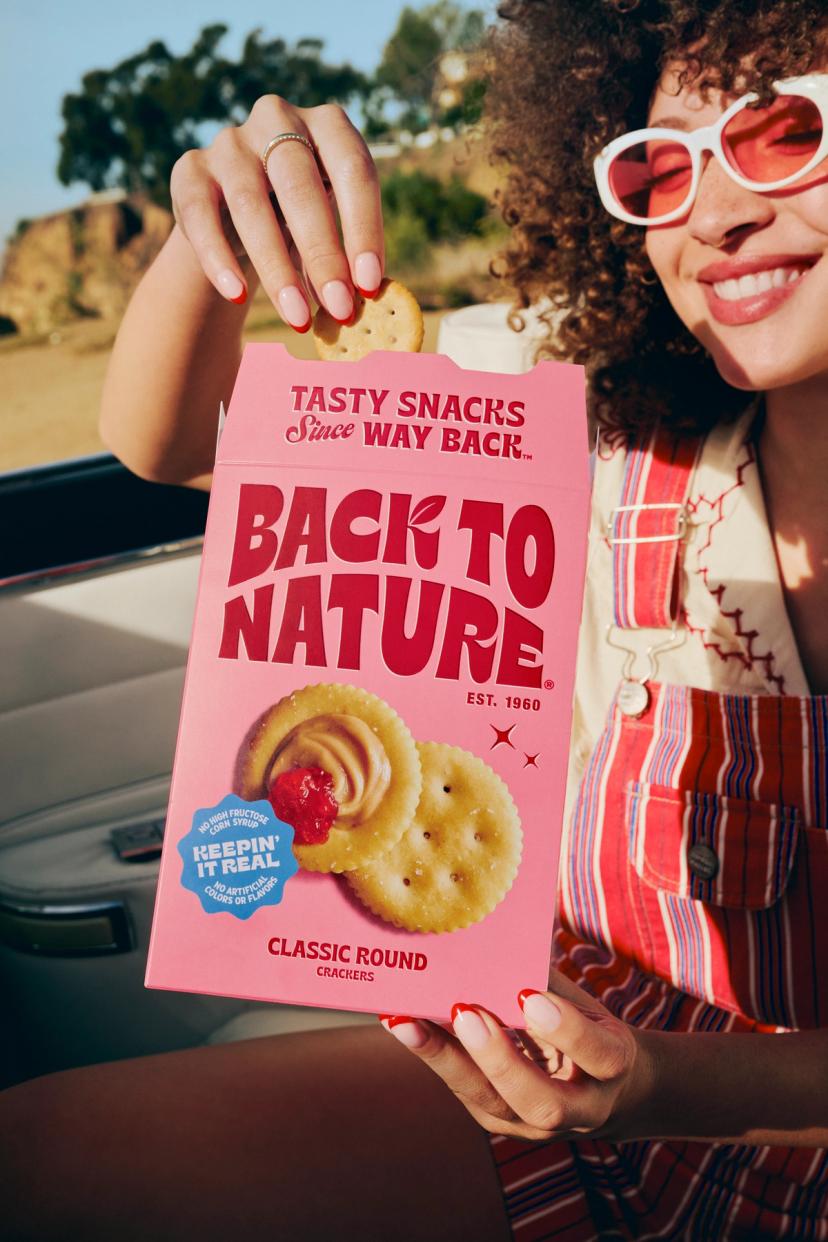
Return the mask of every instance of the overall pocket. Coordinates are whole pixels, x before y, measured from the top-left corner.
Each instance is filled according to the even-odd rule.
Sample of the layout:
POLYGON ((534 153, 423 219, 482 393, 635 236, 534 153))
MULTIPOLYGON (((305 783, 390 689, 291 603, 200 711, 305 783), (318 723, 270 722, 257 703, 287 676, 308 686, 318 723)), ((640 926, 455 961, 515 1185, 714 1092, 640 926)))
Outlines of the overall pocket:
POLYGON ((638 781, 629 781, 626 790, 627 820, 630 862, 639 876, 654 887, 683 898, 692 898, 719 906, 752 910, 766 909, 779 900, 789 880, 799 838, 799 815, 795 808, 738 799, 722 795, 676 789, 638 781))
POLYGON ((647 927, 652 956, 650 970, 686 992, 764 1023, 788 1028, 817 1026, 826 988, 826 930, 825 899, 828 892, 828 833, 803 827, 798 810, 781 804, 748 800, 630 780, 625 788, 628 859, 634 882, 638 918, 647 927))

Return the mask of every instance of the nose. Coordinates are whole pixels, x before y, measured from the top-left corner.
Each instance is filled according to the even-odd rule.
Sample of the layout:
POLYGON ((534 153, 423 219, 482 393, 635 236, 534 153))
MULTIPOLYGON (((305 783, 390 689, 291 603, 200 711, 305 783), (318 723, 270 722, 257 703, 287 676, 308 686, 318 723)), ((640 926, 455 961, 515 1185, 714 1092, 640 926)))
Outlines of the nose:
POLYGON ((732 179, 710 153, 705 153, 697 194, 686 224, 692 236, 711 246, 722 248, 771 222, 776 209, 771 198, 741 186, 732 179))

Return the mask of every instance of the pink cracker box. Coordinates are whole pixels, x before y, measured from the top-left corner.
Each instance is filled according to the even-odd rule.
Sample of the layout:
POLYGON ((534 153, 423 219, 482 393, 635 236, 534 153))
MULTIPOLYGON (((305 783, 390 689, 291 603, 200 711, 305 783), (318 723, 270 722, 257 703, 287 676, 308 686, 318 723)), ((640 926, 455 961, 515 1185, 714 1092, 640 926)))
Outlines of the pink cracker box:
POLYGON ((247 345, 218 449, 176 754, 147 976, 147 986, 373 1012, 403 1013, 445 1021, 458 998, 482 1003, 510 1025, 522 1026, 516 989, 545 986, 552 930, 585 556, 589 482, 582 368, 546 361, 522 376, 463 370, 444 356, 377 351, 358 362, 298 361, 277 343, 247 345))

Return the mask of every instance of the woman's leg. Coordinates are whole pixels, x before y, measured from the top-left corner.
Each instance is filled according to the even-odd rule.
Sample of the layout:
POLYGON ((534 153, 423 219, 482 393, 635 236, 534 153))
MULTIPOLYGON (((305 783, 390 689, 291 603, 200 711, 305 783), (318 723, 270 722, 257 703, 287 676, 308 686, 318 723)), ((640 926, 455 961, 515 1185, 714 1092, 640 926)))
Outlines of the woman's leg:
POLYGON ((0 1145, 7 1202, 0 1201, 0 1233, 11 1242, 59 1239, 95 1242, 197 1239, 201 1242, 278 1242, 372 1242, 503 1241, 510 1236, 486 1137, 436 1077, 381 1028, 352 1027, 299 1033, 87 1067, 34 1080, 0 1094, 0 1145))

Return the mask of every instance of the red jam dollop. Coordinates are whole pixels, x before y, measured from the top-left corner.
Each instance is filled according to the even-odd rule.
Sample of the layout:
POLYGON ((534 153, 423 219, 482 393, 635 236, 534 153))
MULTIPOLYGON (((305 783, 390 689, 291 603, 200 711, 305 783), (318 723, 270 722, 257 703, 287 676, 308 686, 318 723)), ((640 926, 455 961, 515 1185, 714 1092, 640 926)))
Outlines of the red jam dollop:
POLYGON ((331 828, 338 815, 339 807, 333 792, 333 777, 321 767, 300 767, 291 769, 278 775, 271 783, 268 798, 278 817, 294 828, 294 843, 305 845, 326 843, 331 828))

